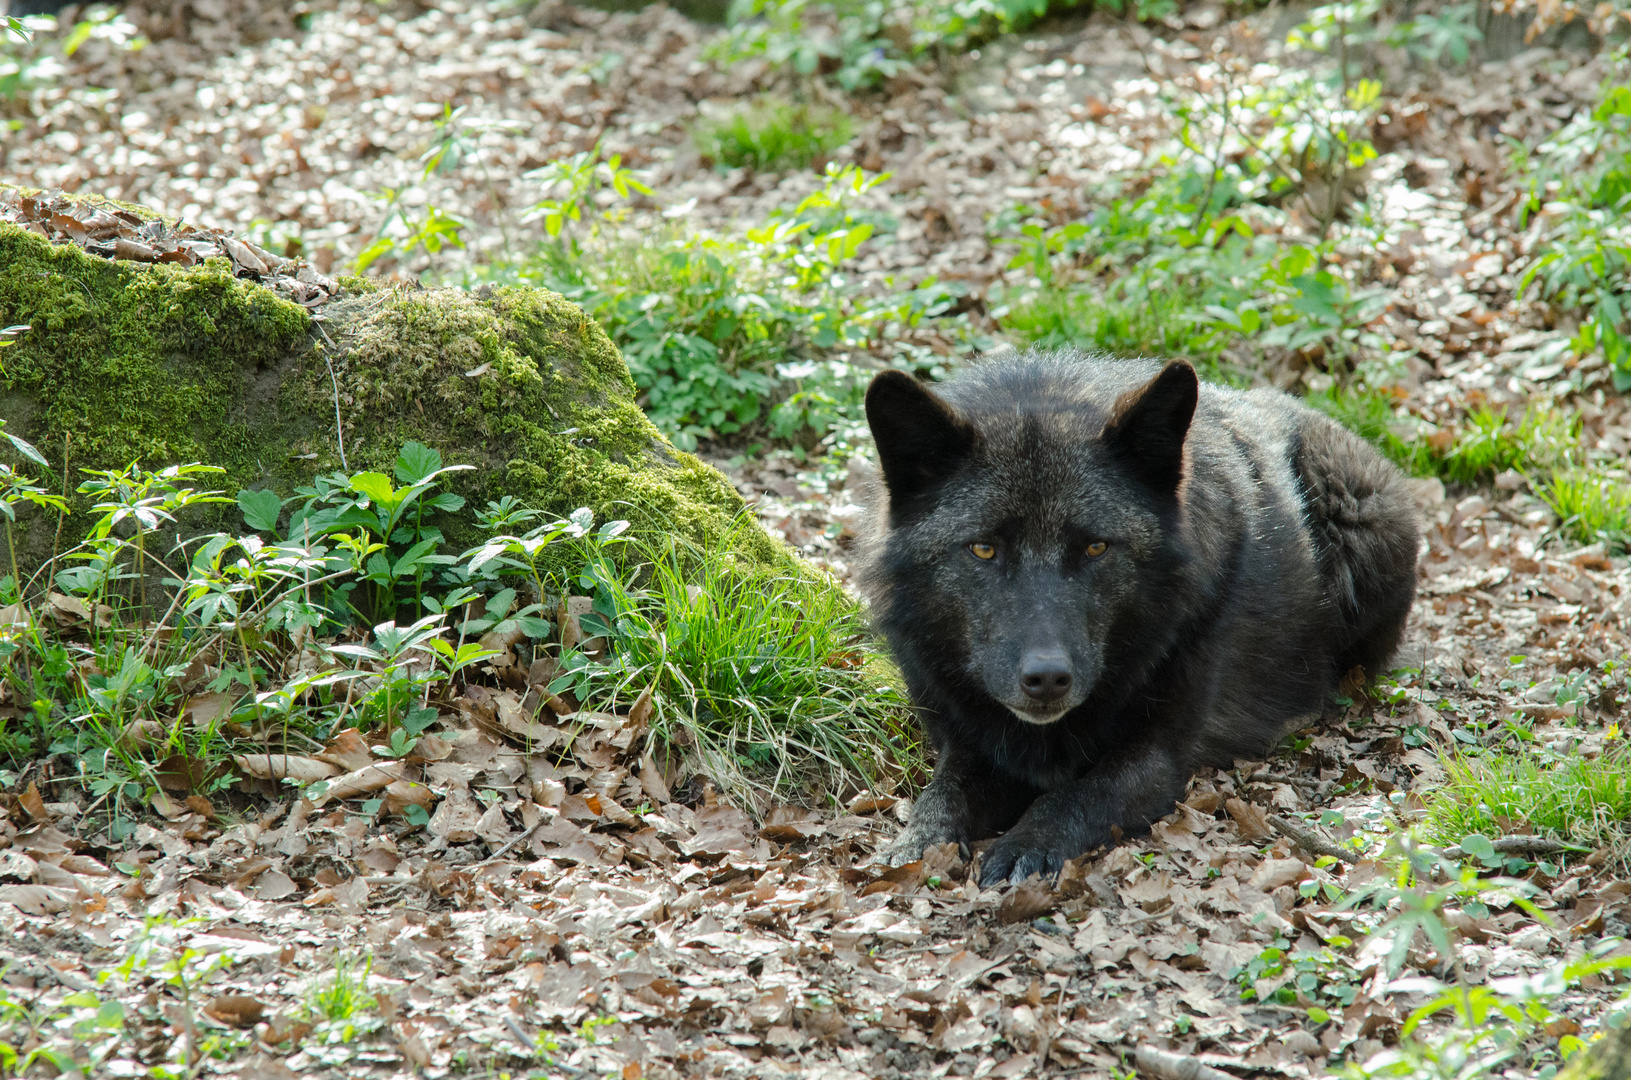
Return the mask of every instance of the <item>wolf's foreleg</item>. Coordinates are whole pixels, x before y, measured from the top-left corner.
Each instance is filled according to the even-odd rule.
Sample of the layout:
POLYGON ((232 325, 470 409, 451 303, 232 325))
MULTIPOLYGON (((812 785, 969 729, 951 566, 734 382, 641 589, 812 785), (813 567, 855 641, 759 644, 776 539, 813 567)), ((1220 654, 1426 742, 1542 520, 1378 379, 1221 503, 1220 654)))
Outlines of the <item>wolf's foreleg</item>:
POLYGON ((986 887, 1007 879, 1020 881, 1034 874, 1057 875, 1066 861, 1113 840, 1112 826, 1127 836, 1145 831, 1153 822, 1169 813, 1186 788, 1187 775, 1172 750, 1158 745, 1132 749, 1129 755, 1101 764, 1080 779, 1039 796, 1010 831, 1003 835, 983 855, 980 883, 986 887))
POLYGON ((926 848, 953 841, 966 851, 969 843, 1007 828, 1020 818, 1036 791, 1011 779, 998 779, 977 753, 953 744, 942 749, 930 783, 913 803, 907 828, 879 856, 893 866, 919 859, 926 848))

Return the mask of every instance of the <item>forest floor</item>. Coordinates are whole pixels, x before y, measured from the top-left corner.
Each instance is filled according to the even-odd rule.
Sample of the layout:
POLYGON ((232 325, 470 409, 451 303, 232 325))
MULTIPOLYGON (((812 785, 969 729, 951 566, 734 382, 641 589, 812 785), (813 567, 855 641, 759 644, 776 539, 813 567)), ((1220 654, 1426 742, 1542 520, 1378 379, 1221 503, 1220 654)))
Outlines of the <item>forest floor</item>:
MULTIPOLYGON (((1631 890, 1625 850, 1606 843, 1568 856, 1515 842, 1505 869, 1534 888, 1491 888, 1437 908, 1455 948, 1340 899, 1388 876, 1383 838, 1426 817, 1455 747, 1506 723, 1561 757, 1598 758, 1618 736, 1631 588, 1626 559, 1565 541, 1549 508, 1512 473, 1479 490, 1414 480, 1429 525, 1417 608, 1396 671, 1326 724, 1300 732, 1272 759, 1195 777, 1184 803, 1151 834, 1074 863, 1060 882, 980 890, 955 850, 891 871, 868 862, 908 810, 889 794, 833 809, 775 808, 758 821, 702 788, 673 793, 633 776, 615 732, 550 765, 451 717, 425 752, 444 800, 426 830, 359 813, 342 799, 285 801, 248 815, 199 797, 156 800, 151 821, 116 845, 81 789, 21 784, 0 803, 0 948, 8 1003, 37 1017, 38 1046, 91 1046, 101 1075, 345 1076, 446 1075, 849 1077, 1127 1075, 1174 1075, 1177 1054, 1233 1076, 1315 1076, 1384 1051, 1434 987, 1543 973, 1628 930, 1631 890), (112 1025, 101 1003, 118 1000, 126 1021, 112 1025), (1402 968, 1391 971, 1388 952, 1403 934, 1402 968)), ((257 9, 222 16, 130 54, 91 41, 3 146, 3 179, 124 199, 269 243, 266 222, 289 228, 325 272, 356 256, 381 208, 368 192, 411 185, 448 100, 485 117, 477 163, 421 192, 501 245, 504 211, 537 199, 522 173, 604 140, 660 194, 642 213, 678 209, 696 225, 726 229, 807 194, 816 176, 706 169, 684 132, 701 109, 748 94, 767 74, 749 64, 723 75, 697 56, 703 30, 665 9, 616 16, 545 3, 530 10, 444 3, 433 11, 341 0, 297 37, 240 40, 257 9)), ((1157 31, 1106 17, 1065 21, 993 45, 976 65, 904 75, 883 94, 852 103, 858 134, 841 156, 894 177, 870 195, 898 226, 859 266, 875 280, 933 272, 983 289, 1009 272, 986 219, 1017 199, 1082 213, 1083 190, 1170 134, 1164 89, 1193 80, 1215 40, 1249 55, 1268 28, 1196 6, 1157 31)), ((1368 177, 1393 243, 1367 252, 1392 301, 1375 331, 1410 350, 1408 392, 1424 414, 1466 403, 1554 401, 1581 415, 1585 444, 1624 453, 1631 431, 1604 368, 1578 370, 1560 358, 1567 332, 1515 289, 1526 246, 1498 139, 1536 139, 1594 100, 1602 73, 1588 56, 1535 50, 1463 73, 1391 81, 1393 129, 1368 177)), ((770 529, 841 575, 856 506, 841 469, 813 470, 786 454, 748 460, 719 456, 770 529)), ((1549 1001, 1556 1015, 1499 1074, 1531 1076, 1563 1037, 1594 1032, 1620 988, 1595 976, 1549 1001)), ((351 770, 371 767, 368 752, 341 737, 329 759, 351 770)), ((1288 387, 1309 376, 1291 367, 1263 377, 1288 387)))

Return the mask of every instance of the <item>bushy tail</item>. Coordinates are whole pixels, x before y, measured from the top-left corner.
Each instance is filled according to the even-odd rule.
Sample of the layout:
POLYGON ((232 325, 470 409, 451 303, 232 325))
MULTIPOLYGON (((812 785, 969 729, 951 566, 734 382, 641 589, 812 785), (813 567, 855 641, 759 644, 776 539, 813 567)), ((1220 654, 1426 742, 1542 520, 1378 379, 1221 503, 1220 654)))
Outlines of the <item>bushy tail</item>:
POLYGON ((1415 592, 1420 525, 1412 496, 1402 474, 1365 442, 1325 417, 1311 417, 1303 426, 1297 464, 1309 520, 1320 551, 1321 568, 1329 595, 1335 600, 1342 622, 1337 676, 1360 665, 1368 678, 1380 674, 1401 640, 1415 592))

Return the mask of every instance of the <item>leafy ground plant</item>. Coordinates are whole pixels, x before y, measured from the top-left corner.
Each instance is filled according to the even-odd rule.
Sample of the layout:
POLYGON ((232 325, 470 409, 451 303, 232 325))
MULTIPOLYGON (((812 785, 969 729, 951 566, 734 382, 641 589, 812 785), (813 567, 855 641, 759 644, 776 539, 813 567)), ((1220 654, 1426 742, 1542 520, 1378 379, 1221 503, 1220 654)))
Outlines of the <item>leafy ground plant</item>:
POLYGON ((628 703, 649 694, 653 735, 661 744, 695 758, 700 770, 738 795, 787 797, 820 789, 857 791, 880 787, 912 771, 921 755, 918 737, 886 664, 868 641, 861 613, 849 600, 806 575, 767 575, 734 565, 728 558, 673 543, 640 549, 640 588, 633 588, 603 560, 591 562, 580 585, 594 588, 595 616, 585 616, 584 633, 604 638, 604 655, 598 661, 582 651, 565 655, 562 676, 550 687, 595 703, 628 703))
MULTIPOLYGON (((727 12, 728 33, 709 49, 714 60, 727 65, 760 58, 806 78, 825 73, 841 88, 852 91, 875 86, 925 57, 945 58, 993 36, 1027 27, 1050 13, 1082 6, 1078 0, 917 0, 889 5, 863 0, 831 0, 815 3, 804 0, 734 0, 727 12)), ((1139 17, 1158 16, 1171 9, 1170 0, 1137 1, 1139 17)), ((1112 10, 1122 10, 1124 4, 1116 0, 1112 10)))
POLYGON ((912 339, 931 324, 959 338, 971 339, 966 320, 941 319, 956 302, 960 291, 930 278, 911 288, 876 297, 860 293, 846 271, 862 247, 888 222, 857 208, 858 199, 886 178, 829 163, 821 186, 795 205, 779 208, 766 222, 734 238, 694 234, 676 225, 655 235, 622 229, 620 215, 584 213, 597 192, 616 188, 617 172, 582 155, 550 172, 558 196, 546 204, 556 231, 531 259, 483 267, 479 278, 526 282, 552 289, 581 304, 602 323, 623 351, 648 416, 679 446, 693 450, 700 441, 751 435, 770 436, 810 450, 824 438, 859 427, 863 387, 878 366, 931 367, 941 358, 912 339))
POLYGON ((1594 847, 1623 849, 1628 839, 1626 823, 1631 817, 1631 759, 1620 740, 1615 740, 1615 749, 1595 759, 1539 747, 1525 747, 1513 752, 1462 753, 1446 760, 1447 781, 1429 804, 1426 831, 1433 840, 1454 845, 1470 834, 1490 836, 1513 832, 1532 833, 1594 847))
POLYGON ((726 115, 701 120, 694 131, 694 141, 703 156, 724 165, 765 170, 808 167, 822 161, 851 137, 852 125, 846 114, 830 106, 813 102, 793 103, 777 97, 763 97, 726 115))
MULTIPOLYGON (((1608 83, 1596 108, 1575 118, 1531 155, 1519 154, 1530 173, 1532 187, 1526 213, 1533 215, 1538 250, 1519 284, 1524 291, 1536 286, 1538 293, 1562 309, 1579 309, 1584 316, 1574 341, 1575 352, 1583 356, 1599 349, 1612 368, 1617 390, 1631 389, 1631 309, 1631 232, 1627 231, 1625 212, 1631 197, 1631 92, 1621 78, 1608 83)), ((1630 64, 1623 46, 1615 63, 1622 75, 1630 64)))

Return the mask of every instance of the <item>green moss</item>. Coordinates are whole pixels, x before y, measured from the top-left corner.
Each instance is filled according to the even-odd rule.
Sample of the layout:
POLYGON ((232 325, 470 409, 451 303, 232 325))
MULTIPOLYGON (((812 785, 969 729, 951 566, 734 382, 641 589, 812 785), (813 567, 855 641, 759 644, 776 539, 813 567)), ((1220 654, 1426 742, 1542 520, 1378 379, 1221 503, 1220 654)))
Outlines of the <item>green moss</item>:
MULTIPOLYGON (((722 475, 669 445, 638 409, 626 367, 611 340, 579 308, 553 293, 524 287, 468 292, 383 286, 349 287, 322 309, 322 332, 303 308, 252 282, 237 279, 222 259, 189 269, 107 261, 0 222, 0 324, 29 323, 34 328, 1 359, 0 408, 11 430, 31 440, 60 468, 64 451, 73 470, 198 461, 225 467, 224 490, 269 487, 286 496, 315 475, 342 467, 334 420, 337 387, 347 468, 388 471, 403 443, 414 438, 438 449, 448 463, 477 466, 449 477, 449 486, 478 505, 506 494, 553 513, 590 505, 600 518, 625 517, 644 533, 675 533, 709 545, 727 536, 749 561, 786 568, 796 563, 786 548, 758 529, 729 529, 745 505, 722 475)), ((467 512, 441 523, 454 547, 475 540, 467 512)), ((238 527, 231 507, 193 518, 195 527, 238 527)), ((43 552, 25 540, 19 551, 38 559, 43 552)))
MULTIPOLYGON (((70 488, 77 485, 78 468, 111 468, 139 461, 150 465, 201 460, 228 468, 240 484, 259 474, 271 442, 256 392, 257 376, 306 346, 310 318, 302 308, 246 281, 236 280, 224 259, 191 270, 105 261, 70 245, 56 246, 16 226, 0 224, 0 324, 27 323, 33 328, 1 359, 0 408, 10 428, 38 445, 59 469, 67 455, 70 488)), ((27 563, 42 557, 38 529, 24 528, 27 563)))

